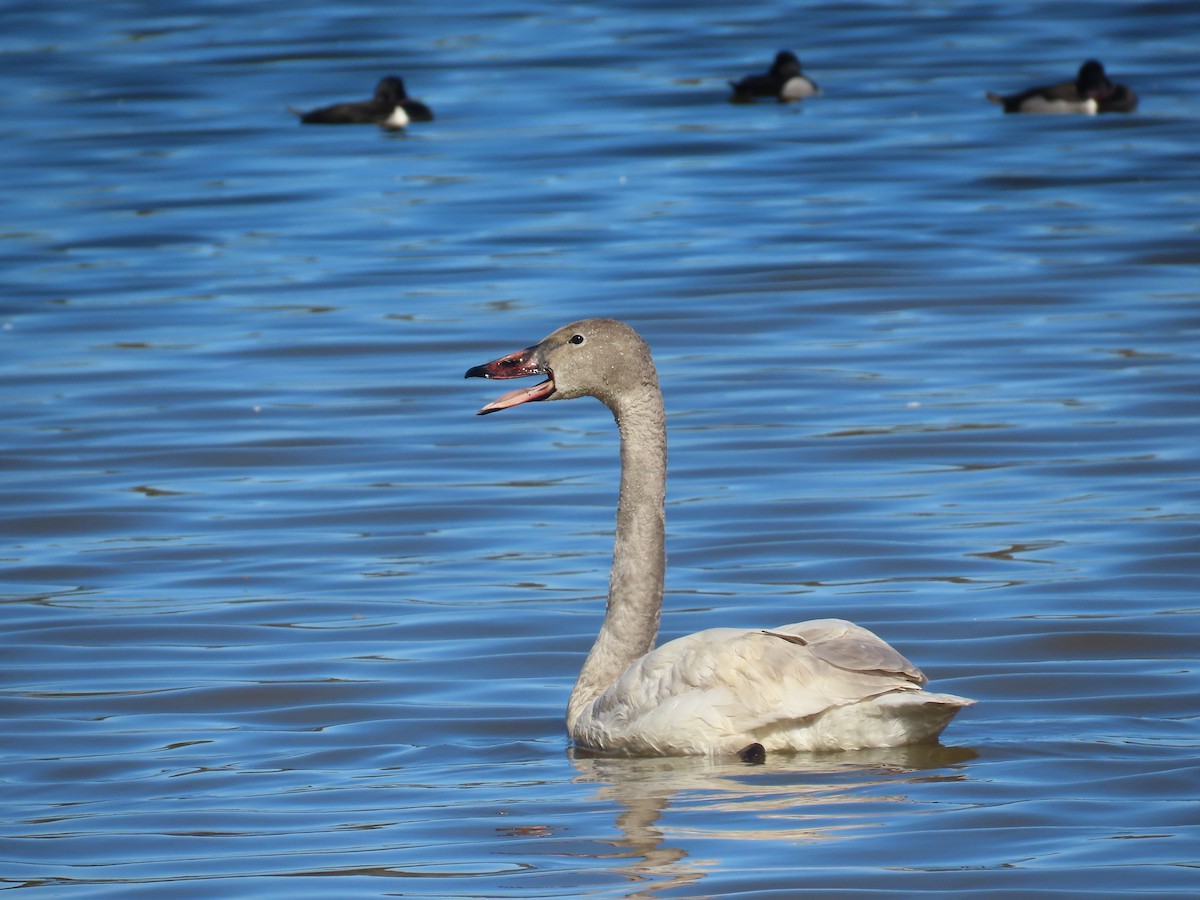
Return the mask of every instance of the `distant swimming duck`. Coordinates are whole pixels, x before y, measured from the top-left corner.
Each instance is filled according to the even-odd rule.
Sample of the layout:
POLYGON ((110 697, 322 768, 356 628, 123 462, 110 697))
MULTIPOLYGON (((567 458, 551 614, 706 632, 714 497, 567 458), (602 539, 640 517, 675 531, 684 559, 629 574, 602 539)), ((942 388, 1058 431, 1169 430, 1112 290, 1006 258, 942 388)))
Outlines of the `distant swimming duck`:
POLYGON ((1104 112, 1133 112, 1139 100, 1130 87, 1110 81, 1102 64, 1095 60, 1088 60, 1080 67, 1076 80, 1043 87, 1036 87, 1013 95, 1003 96, 990 91, 987 95, 988 99, 1003 106, 1006 113, 1080 113, 1089 115, 1104 112))
POLYGON ((376 87, 374 97, 368 101, 340 103, 299 114, 301 123, 330 125, 343 124, 376 124, 391 128, 401 128, 412 122, 432 121, 434 117, 430 108, 420 101, 409 98, 401 77, 389 76, 379 81, 376 87))
POLYGON ((802 99, 816 94, 820 90, 813 80, 802 74, 800 61, 792 51, 785 50, 778 53, 769 71, 765 74, 748 76, 736 82, 729 82, 733 90, 732 102, 752 102, 757 98, 775 98, 782 102, 802 99))

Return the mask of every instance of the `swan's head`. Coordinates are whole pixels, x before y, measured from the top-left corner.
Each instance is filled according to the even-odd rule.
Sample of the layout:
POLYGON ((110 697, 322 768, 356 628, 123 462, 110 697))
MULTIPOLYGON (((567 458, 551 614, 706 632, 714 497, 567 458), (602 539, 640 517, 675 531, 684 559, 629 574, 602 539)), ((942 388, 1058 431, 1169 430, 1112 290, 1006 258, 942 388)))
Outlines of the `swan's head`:
POLYGON ((504 379, 543 375, 547 378, 538 384, 508 392, 480 409, 477 414, 483 415, 531 401, 570 399, 593 395, 615 410, 624 394, 640 385, 657 384, 649 349, 640 336, 629 326, 613 319, 585 319, 563 326, 535 345, 467 370, 465 377, 504 379))

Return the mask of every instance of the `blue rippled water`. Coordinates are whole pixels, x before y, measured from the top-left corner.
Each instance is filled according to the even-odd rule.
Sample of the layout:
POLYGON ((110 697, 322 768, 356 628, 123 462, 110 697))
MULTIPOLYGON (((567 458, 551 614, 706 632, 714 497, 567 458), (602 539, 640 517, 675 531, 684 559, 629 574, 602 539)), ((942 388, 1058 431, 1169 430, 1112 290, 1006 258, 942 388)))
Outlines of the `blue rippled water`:
POLYGON ((33 897, 773 897, 920 894, 1194 896, 1200 886, 1198 421, 1200 417, 1199 6, 1180 3, 711 3, 479 6, 277 3, 69 4, 6 3, 0 54, 5 226, 0 231, 0 504, 0 709, 4 720, 0 886, 33 897), (611 417, 595 403, 533 405, 481 420, 472 413, 498 390, 461 374, 585 314, 627 319, 653 346, 669 412, 668 583, 662 634, 840 615, 875 629, 918 663, 941 689, 977 698, 933 747, 772 759, 759 768, 708 761, 578 759, 562 732, 566 696, 599 623, 607 579, 617 464, 611 417), (983 94, 1065 79, 1093 56, 1143 98, 1136 114, 1089 117, 1004 116, 983 94), (288 110, 363 97, 394 72, 438 117, 403 131, 300 127, 288 110), (802 104, 730 105, 726 81, 765 67, 780 47, 796 49, 824 93, 802 104))

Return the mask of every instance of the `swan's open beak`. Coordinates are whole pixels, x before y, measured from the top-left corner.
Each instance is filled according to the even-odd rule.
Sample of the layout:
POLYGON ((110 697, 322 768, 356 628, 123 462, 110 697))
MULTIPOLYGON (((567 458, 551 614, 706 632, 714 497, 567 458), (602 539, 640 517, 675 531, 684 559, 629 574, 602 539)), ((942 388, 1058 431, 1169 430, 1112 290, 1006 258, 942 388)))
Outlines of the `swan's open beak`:
POLYGON ((492 379, 509 379, 541 374, 550 376, 544 381, 536 385, 511 391, 492 401, 478 411, 476 415, 483 415, 527 402, 544 400, 554 393, 555 387, 553 376, 544 366, 535 360, 535 346, 505 356, 491 362, 473 367, 467 370, 465 378, 480 377, 492 379))

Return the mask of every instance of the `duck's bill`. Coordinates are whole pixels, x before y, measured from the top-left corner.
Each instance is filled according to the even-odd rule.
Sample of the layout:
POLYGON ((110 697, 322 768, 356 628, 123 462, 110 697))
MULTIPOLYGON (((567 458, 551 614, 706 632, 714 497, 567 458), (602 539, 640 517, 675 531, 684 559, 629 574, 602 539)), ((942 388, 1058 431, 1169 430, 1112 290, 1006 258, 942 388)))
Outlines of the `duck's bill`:
POLYGON ((477 415, 484 415, 528 402, 544 400, 554 393, 555 387, 553 377, 546 369, 534 360, 533 347, 504 356, 491 362, 468 369, 464 377, 481 377, 491 379, 509 379, 541 374, 551 376, 544 381, 535 385, 511 391, 492 401, 477 411, 477 415))

